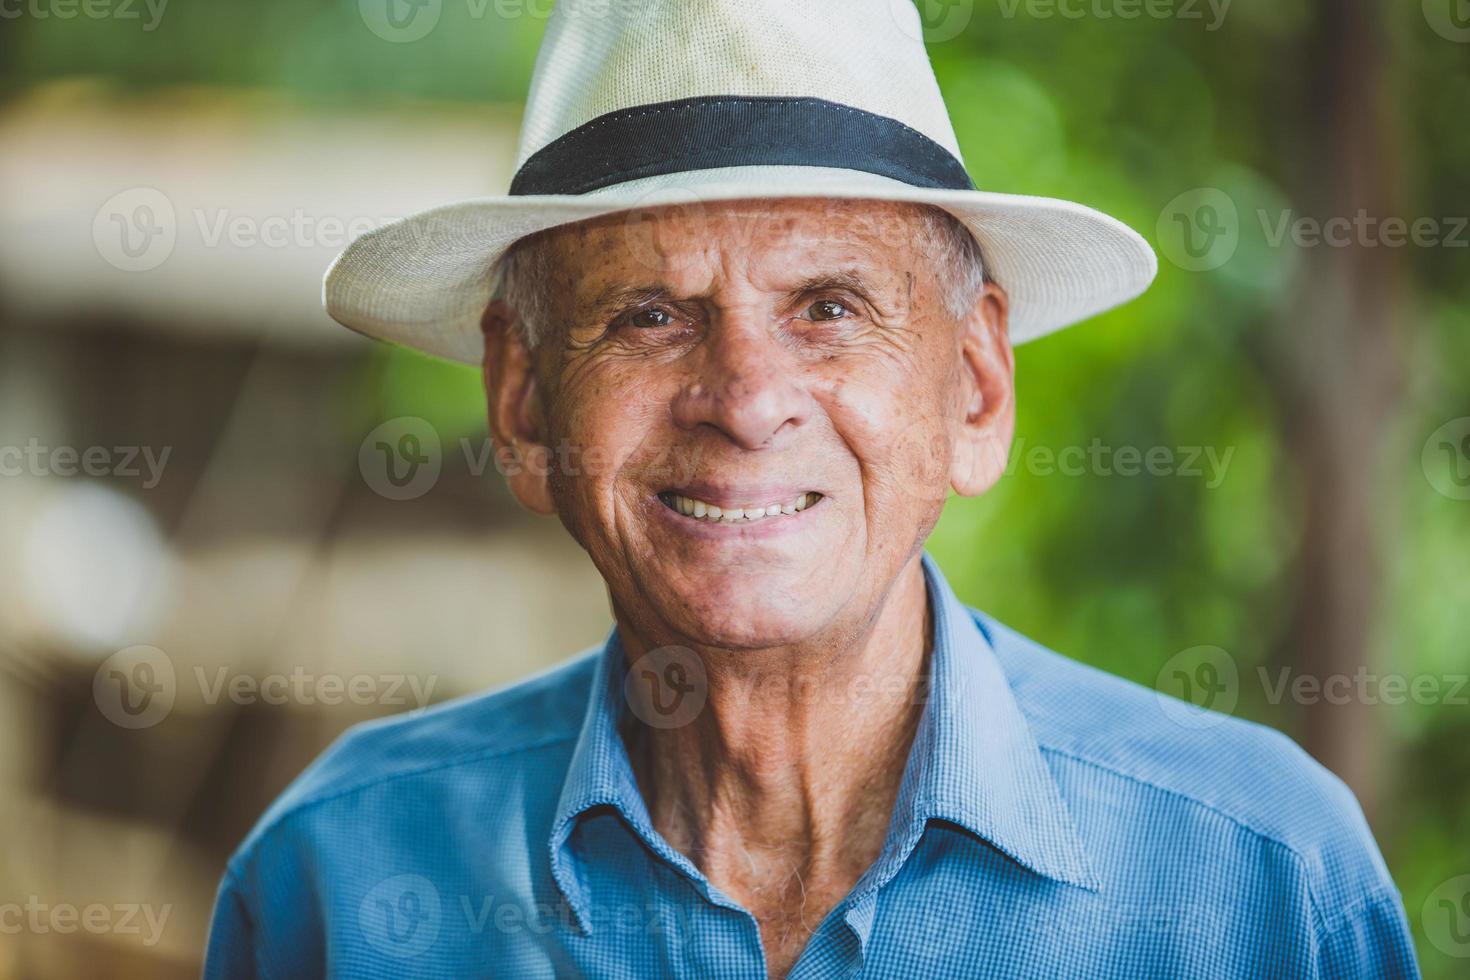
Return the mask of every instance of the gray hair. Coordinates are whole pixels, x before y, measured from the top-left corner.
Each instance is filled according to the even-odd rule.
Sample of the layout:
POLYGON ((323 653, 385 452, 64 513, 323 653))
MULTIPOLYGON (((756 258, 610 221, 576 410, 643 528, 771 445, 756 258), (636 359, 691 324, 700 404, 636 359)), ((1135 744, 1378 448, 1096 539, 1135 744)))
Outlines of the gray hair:
MULTIPOLYGON (((946 309, 957 320, 962 320, 970 313, 989 279, 979 244, 964 224, 948 212, 935 206, 922 205, 917 239, 929 247, 929 258, 939 271, 946 309)), ((534 350, 545 335, 545 325, 552 315, 553 281, 552 260, 543 235, 539 233, 515 241, 495 266, 496 281, 493 298, 504 302, 517 313, 527 346, 534 350)))

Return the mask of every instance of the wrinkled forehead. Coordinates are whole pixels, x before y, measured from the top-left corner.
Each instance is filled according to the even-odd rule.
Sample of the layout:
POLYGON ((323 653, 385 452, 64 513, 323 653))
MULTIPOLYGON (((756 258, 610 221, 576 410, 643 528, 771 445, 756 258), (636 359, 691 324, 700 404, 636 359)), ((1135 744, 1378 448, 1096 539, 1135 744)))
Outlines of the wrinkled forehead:
POLYGON ((899 202, 823 198, 819 199, 759 199, 681 204, 611 214, 546 231, 532 247, 544 248, 557 267, 574 273, 568 279, 585 285, 615 279, 655 277, 670 284, 708 277, 715 270, 737 270, 755 278, 779 280, 783 272, 795 275, 818 267, 839 265, 864 270, 873 277, 902 276, 930 245, 925 206, 899 202))

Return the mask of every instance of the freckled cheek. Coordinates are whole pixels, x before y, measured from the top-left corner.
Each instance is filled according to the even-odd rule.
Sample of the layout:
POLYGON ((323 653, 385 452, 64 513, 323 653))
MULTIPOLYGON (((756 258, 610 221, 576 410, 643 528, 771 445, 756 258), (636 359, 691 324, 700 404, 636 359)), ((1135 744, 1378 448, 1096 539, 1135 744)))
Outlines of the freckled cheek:
POLYGON ((657 431, 659 418, 667 415, 645 388, 633 379, 589 378, 574 391, 566 391, 552 425, 554 439, 566 447, 564 472, 559 473, 561 496, 572 501, 576 509, 602 523, 612 521, 619 494, 641 493, 643 488, 631 486, 640 470, 640 460, 651 451, 648 447, 660 442, 657 431))
POLYGON ((878 543, 905 535, 907 529, 933 523, 933 510, 942 500, 947 486, 951 448, 947 404, 951 386, 927 370, 932 363, 905 364, 905 370, 854 370, 828 393, 828 410, 840 435, 857 457, 861 480, 863 520, 878 543))
POLYGON ((915 428, 936 415, 937 407, 929 380, 909 372, 855 372, 828 388, 820 397, 826 402, 828 413, 842 437, 852 449, 863 468, 871 476, 883 476, 897 464, 896 454, 915 428))

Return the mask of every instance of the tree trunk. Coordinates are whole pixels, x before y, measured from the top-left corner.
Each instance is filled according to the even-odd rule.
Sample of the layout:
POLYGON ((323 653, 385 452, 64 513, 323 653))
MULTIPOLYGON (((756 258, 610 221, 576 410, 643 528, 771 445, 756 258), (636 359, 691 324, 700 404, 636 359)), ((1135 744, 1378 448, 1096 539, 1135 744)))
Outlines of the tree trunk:
POLYGON ((1302 35, 1299 61, 1303 111, 1284 113, 1281 121, 1294 130, 1283 138, 1298 145, 1289 195, 1298 215, 1353 220, 1349 245, 1322 243, 1303 249, 1291 299, 1270 343, 1284 372, 1277 380, 1284 421, 1284 448, 1299 477, 1304 521, 1293 608, 1280 659, 1297 673, 1325 680, 1342 674, 1352 679, 1346 704, 1319 698, 1299 706, 1298 734, 1306 750, 1347 781, 1371 815, 1378 799, 1379 713, 1362 697, 1359 670, 1378 673, 1371 662, 1382 565, 1377 548, 1390 508, 1380 460, 1398 379, 1394 250, 1383 247, 1376 225, 1355 223, 1361 211, 1379 221, 1393 215, 1392 136, 1385 122, 1386 84, 1383 13, 1377 0, 1315 0, 1315 22, 1302 35))

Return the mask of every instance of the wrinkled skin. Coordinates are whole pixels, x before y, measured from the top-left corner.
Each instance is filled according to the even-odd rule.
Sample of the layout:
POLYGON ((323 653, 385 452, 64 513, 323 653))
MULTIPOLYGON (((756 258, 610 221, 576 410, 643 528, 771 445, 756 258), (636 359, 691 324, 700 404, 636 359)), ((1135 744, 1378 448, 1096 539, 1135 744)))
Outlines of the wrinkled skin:
MULTIPOLYGON (((555 304, 534 355, 522 343, 513 310, 494 302, 487 311, 485 373, 492 429, 503 458, 530 462, 508 476, 515 495, 531 511, 558 515, 606 579, 627 658, 662 657, 672 645, 699 662, 705 699, 673 728, 640 710, 638 684, 628 688, 634 723, 623 732, 631 763, 656 831, 757 919, 769 976, 785 977, 821 921, 879 855, 922 706, 930 625, 918 552, 937 519, 948 487, 969 495, 987 489, 1003 471, 1013 427, 1012 363, 1004 292, 992 285, 958 321, 944 305, 915 210, 906 205, 825 201, 759 201, 614 216, 548 232, 555 304), (724 506, 772 504, 815 490, 823 497, 807 510, 747 525, 705 524, 671 510, 659 498, 672 490, 724 506)), ((629 677, 658 678, 643 665, 629 677)))
POLYGON ((498 302, 486 310, 486 380, 495 439, 527 459, 549 450, 552 464, 509 477, 520 503, 539 513, 555 513, 587 551, 609 585, 617 617, 650 647, 666 644, 748 651, 814 644, 829 651, 864 631, 936 522, 947 484, 963 495, 982 492, 999 477, 1013 429, 1012 363, 1004 292, 990 284, 968 318, 958 323, 945 306, 913 206, 883 202, 770 200, 711 204, 605 217, 553 230, 542 237, 555 259, 555 311, 533 356, 518 339, 514 312, 498 302), (661 504, 659 493, 679 489, 709 501, 768 505, 814 490, 824 498, 804 513, 745 527, 698 525, 661 504))

